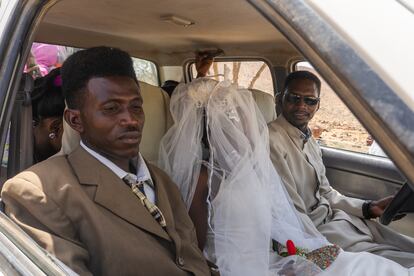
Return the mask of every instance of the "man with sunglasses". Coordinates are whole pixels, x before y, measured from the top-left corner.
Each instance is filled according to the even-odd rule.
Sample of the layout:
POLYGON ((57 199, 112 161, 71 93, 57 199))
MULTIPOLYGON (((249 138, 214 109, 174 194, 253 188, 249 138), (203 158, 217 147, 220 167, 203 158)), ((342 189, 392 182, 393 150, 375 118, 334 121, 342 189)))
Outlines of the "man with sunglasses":
POLYGON ((344 196, 331 187, 326 176, 321 151, 310 130, 308 124, 319 108, 321 83, 317 76, 307 71, 297 71, 288 75, 285 81, 283 93, 279 98, 283 113, 274 121, 269 124, 270 151, 273 164, 280 175, 285 186, 296 208, 303 217, 306 227, 316 227, 330 242, 338 245, 347 251, 358 252, 365 251, 380 255, 395 261, 406 267, 414 267, 414 239, 402 235, 370 219, 380 216, 393 197, 392 196, 376 201, 368 201, 344 196))

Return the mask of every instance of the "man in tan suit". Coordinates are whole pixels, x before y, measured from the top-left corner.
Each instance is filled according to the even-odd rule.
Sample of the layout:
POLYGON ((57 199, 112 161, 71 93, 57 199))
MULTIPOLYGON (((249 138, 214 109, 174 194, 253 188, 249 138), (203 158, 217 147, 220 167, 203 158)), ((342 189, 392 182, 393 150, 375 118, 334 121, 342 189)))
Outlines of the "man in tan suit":
POLYGON ((290 74, 286 79, 284 93, 282 99, 282 115, 269 124, 270 148, 272 162, 280 175, 291 198, 296 208, 304 217, 304 221, 314 224, 321 233, 331 242, 340 246, 346 251, 360 252, 365 251, 380 255, 395 261, 407 267, 414 267, 414 239, 402 235, 370 219, 379 217, 392 199, 392 196, 376 201, 365 201, 344 196, 331 187, 326 176, 321 152, 308 127, 308 123, 319 108, 320 80, 312 73, 305 71, 297 71, 290 74))
POLYGON ((84 275, 210 275, 211 271, 198 247, 194 228, 176 186, 163 171, 145 162, 139 153, 139 146, 144 122, 143 103, 130 56, 121 50, 104 47, 97 47, 75 53, 65 63, 62 68, 63 90, 68 107, 64 115, 66 122, 81 135, 81 145, 70 154, 51 158, 32 167, 6 182, 2 192, 6 213, 36 241, 78 273, 84 275))

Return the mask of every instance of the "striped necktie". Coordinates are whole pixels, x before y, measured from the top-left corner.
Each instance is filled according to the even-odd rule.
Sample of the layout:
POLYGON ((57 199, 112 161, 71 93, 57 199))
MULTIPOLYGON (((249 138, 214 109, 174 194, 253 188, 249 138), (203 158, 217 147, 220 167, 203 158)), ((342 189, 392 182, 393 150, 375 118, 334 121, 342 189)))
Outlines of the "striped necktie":
POLYGON ((144 183, 145 183, 152 187, 154 186, 151 180, 150 179, 143 181, 138 181, 136 180, 136 176, 132 174, 127 174, 123 179, 126 184, 128 184, 131 188, 133 193, 137 196, 141 203, 150 213, 159 224, 164 228, 166 227, 166 222, 164 217, 160 209, 146 197, 144 190, 144 183))

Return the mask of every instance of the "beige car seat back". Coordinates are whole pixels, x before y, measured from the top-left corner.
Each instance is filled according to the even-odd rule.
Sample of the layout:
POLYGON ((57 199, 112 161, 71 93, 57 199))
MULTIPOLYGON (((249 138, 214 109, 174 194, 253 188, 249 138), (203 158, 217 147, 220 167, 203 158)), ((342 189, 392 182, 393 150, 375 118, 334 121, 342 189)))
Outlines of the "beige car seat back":
POLYGON ((252 95, 266 122, 267 123, 268 123, 276 119, 277 116, 276 113, 275 101, 273 95, 270 94, 256 89, 249 89, 252 93, 252 95))

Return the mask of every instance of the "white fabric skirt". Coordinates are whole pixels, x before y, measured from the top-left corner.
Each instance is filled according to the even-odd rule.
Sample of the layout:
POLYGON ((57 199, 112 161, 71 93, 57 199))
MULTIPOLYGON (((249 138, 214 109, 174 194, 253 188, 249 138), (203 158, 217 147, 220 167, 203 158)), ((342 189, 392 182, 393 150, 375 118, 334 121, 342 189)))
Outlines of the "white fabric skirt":
POLYGON ((393 261, 387 259, 376 255, 364 252, 359 253, 347 252, 342 251, 338 256, 334 263, 319 275, 324 276, 330 275, 341 276, 366 276, 393 276, 397 276, 414 275, 414 268, 406 268, 393 261))

